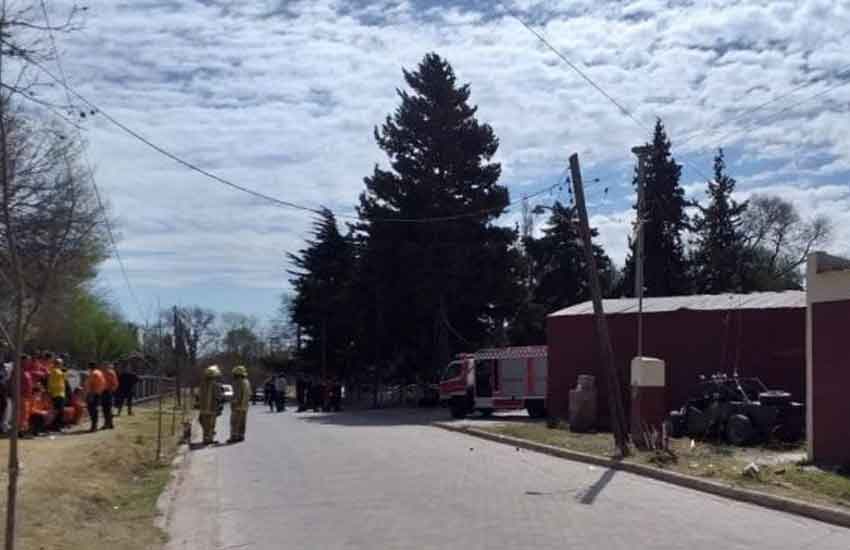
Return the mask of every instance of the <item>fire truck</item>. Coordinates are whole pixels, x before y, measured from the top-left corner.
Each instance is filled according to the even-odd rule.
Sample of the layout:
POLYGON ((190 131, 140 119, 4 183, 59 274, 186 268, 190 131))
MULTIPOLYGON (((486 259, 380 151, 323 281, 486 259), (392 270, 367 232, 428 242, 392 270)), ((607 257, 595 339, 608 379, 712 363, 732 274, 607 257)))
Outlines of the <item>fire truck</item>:
POLYGON ((530 417, 537 418, 546 416, 547 346, 516 347, 483 349, 473 353, 461 354, 448 364, 441 377, 439 388, 441 401, 448 406, 454 418, 462 418, 476 410, 486 417, 497 410, 513 410, 526 408, 530 417))

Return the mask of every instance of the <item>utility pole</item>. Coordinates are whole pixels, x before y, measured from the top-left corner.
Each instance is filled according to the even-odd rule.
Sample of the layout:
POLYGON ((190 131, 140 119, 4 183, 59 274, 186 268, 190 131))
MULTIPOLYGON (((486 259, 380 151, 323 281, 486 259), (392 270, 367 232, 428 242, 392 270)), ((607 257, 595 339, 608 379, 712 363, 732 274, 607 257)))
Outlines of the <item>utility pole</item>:
POLYGON ((578 212, 594 312, 595 321, 603 365, 606 372, 609 392, 609 406, 612 428, 616 446, 623 457, 629 455, 625 414, 623 403, 623 395, 619 378, 614 360, 614 354, 603 309, 601 292, 596 263, 592 247, 591 234, 585 200, 578 155, 573 153, 569 159, 572 183, 578 212))
POLYGON ((637 328, 637 357, 643 357, 643 304, 644 282, 644 232, 643 228, 646 216, 645 207, 645 175, 646 157, 652 152, 653 147, 645 145, 632 148, 632 152, 638 156, 637 223, 637 244, 635 270, 635 295, 638 301, 637 328))
POLYGON ((173 331, 174 339, 174 357, 175 379, 176 401, 177 406, 181 404, 181 387, 180 364, 180 357, 184 348, 184 338, 182 320, 178 312, 176 304, 173 308, 173 319, 174 327, 173 331))

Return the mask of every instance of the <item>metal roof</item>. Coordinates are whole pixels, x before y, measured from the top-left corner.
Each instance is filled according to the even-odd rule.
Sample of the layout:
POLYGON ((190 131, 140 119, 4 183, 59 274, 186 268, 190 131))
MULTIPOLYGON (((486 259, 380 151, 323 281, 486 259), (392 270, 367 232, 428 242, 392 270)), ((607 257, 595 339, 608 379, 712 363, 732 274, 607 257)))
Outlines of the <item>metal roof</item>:
MULTIPOLYGON (((805 291, 785 291, 781 292, 761 292, 746 294, 691 295, 687 296, 643 298, 643 313, 653 313, 686 310, 708 311, 713 310, 739 310, 793 308, 806 308, 806 295, 805 291)), ((603 299, 603 309, 606 314, 628 314, 637 312, 637 298, 623 298, 621 299, 603 299)), ((593 314, 592 302, 588 301, 551 313, 548 317, 583 315, 593 314)))
POLYGON ((523 359, 530 358, 547 357, 547 352, 548 348, 544 345, 538 346, 527 346, 499 348, 487 348, 476 351, 474 354, 475 359, 523 359))

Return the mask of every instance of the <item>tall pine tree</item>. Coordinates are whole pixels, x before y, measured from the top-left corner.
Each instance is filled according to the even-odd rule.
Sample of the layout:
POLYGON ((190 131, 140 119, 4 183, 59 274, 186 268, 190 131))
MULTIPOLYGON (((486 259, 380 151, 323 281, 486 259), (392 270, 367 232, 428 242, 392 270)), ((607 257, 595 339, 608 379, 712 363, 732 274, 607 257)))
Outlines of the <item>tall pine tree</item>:
POLYGON ((366 190, 361 194, 359 209, 364 246, 363 277, 374 296, 370 325, 376 359, 407 367, 407 375, 433 376, 448 360, 452 350, 470 349, 488 341, 504 323, 516 284, 511 273, 509 245, 516 237, 512 230, 491 225, 509 203, 508 190, 497 183, 502 168, 491 160, 500 145, 491 127, 476 120, 476 107, 469 104, 470 87, 458 84, 450 63, 433 53, 426 55, 415 71, 403 71, 409 91, 398 91, 400 105, 375 133, 376 141, 389 158, 389 171, 376 166, 372 175, 365 179, 366 190), (439 222, 406 223, 401 220, 441 217, 439 222))
MULTIPOLYGON (((558 309, 591 299, 587 268, 576 208, 556 202, 552 207, 550 216, 540 238, 526 237, 524 241, 526 260, 530 265, 530 299, 519 307, 511 329, 511 343, 519 345, 545 344, 545 315, 558 309)), ((614 266, 600 245, 592 245, 600 278, 603 295, 610 295, 614 282, 614 266)), ((597 230, 591 229, 593 238, 597 236, 597 230)))
MULTIPOLYGON (((644 296, 667 296, 689 294, 693 289, 681 233, 690 227, 685 209, 687 205, 684 192, 680 184, 681 167, 671 155, 671 143, 660 119, 657 119, 652 142, 646 145, 653 147, 645 168, 644 257, 644 296)), ((635 243, 629 240, 630 251, 624 270, 624 290, 627 295, 634 295, 635 243)), ((636 188, 638 184, 638 170, 636 167, 633 182, 636 188)))
POLYGON ((314 224, 312 239, 307 241, 307 247, 296 254, 287 254, 294 268, 288 271, 294 292, 290 307, 291 320, 300 327, 306 342, 300 355, 324 374, 344 375, 344 369, 356 327, 352 296, 352 282, 355 276, 355 250, 351 238, 340 233, 334 214, 330 210, 324 209, 314 224))
POLYGON ((695 216, 693 225, 696 236, 696 247, 693 257, 693 263, 697 293, 711 293, 735 292, 742 290, 742 272, 744 268, 745 238, 742 229, 742 215, 747 207, 747 203, 737 203, 732 197, 736 182, 726 174, 723 151, 720 149, 714 160, 714 180, 708 182, 707 194, 709 199, 707 206, 698 206, 699 214, 695 216))

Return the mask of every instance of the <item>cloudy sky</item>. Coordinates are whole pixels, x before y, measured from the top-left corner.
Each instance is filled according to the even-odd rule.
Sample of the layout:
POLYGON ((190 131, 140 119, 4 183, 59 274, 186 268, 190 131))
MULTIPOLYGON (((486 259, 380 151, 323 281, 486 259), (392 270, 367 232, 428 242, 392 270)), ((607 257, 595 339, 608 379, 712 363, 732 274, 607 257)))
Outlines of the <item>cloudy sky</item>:
MULTIPOLYGON (((373 141, 372 128, 397 106, 396 88, 403 85, 401 68, 414 67, 426 52, 435 51, 450 60, 460 80, 470 83, 481 120, 491 123, 502 143, 497 157, 513 199, 546 187, 562 178, 569 153, 579 152, 589 189, 591 214, 607 250, 619 264, 623 261, 630 224, 632 146, 648 140, 655 117, 662 117, 683 170, 683 184, 691 195, 701 197, 715 148, 723 146, 741 195, 769 192, 791 199, 804 215, 827 214, 837 227, 830 251, 850 253, 850 57, 850 2, 825 0, 767 1, 568 1, 460 2, 325 0, 89 0, 81 31, 56 37, 69 83, 106 112, 158 144, 223 177, 282 199, 351 213, 364 176, 386 159, 373 141), (512 16, 526 20, 635 116, 630 120, 547 49, 512 16)), ((130 298, 115 260, 104 263, 100 280, 129 317, 142 320, 162 304, 196 304, 270 318, 286 285, 284 252, 299 250, 310 225, 310 214, 274 206, 195 174, 129 137, 99 115, 86 121, 84 129, 98 180, 118 221, 119 245, 139 305, 130 298)), ((70 0, 47 2, 55 19, 67 11, 70 0)), ((547 204, 559 197, 546 193, 535 200, 547 204)))

